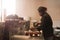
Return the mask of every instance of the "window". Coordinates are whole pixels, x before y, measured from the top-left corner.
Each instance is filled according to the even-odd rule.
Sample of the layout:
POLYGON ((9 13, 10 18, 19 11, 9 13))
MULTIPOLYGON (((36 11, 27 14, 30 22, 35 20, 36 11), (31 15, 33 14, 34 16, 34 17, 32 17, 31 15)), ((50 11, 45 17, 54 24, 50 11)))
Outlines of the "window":
POLYGON ((0 21, 3 21, 6 15, 7 16, 11 14, 15 14, 16 10, 16 0, 0 0, 0 21))

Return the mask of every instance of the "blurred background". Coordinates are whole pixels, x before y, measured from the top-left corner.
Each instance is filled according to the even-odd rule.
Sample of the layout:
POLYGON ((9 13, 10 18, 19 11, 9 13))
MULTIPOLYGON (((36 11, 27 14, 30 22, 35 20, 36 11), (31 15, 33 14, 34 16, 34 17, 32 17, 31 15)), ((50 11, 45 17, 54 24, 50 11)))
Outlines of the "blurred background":
MULTIPOLYGON (((41 36, 39 32, 38 33, 36 29, 33 28, 36 27, 32 24, 36 23, 40 23, 41 21, 40 20, 41 18, 38 13, 39 13, 37 10, 39 6, 43 6, 47 7, 48 11, 47 11, 50 15, 53 21, 54 34, 59 36, 57 37, 59 37, 60 33, 60 0, 0 0, 0 36, 1 40, 2 40, 3 35, 5 30, 4 31, 5 25, 7 26, 9 30, 9 35, 8 33, 9 37, 13 35, 13 36, 16 35, 14 36, 18 35, 20 37, 19 35, 28 35, 33 36, 30 34, 34 34, 37 33, 39 37, 39 34, 41 37, 42 33, 41 31, 41 36), (32 29, 31 30, 31 28, 32 28, 32 29), (32 31, 32 32, 31 33, 31 31, 32 31)), ((12 40, 14 38, 11 39, 12 40)), ((33 37, 32 39, 34 39, 33 37)), ((23 36, 23 38, 24 38, 24 37, 23 36)), ((38 39, 39 39, 39 38, 38 37, 38 39)), ((42 39, 43 39, 43 38, 42 37, 42 39)), ((14 40, 15 40, 16 39, 14 39, 14 40)))

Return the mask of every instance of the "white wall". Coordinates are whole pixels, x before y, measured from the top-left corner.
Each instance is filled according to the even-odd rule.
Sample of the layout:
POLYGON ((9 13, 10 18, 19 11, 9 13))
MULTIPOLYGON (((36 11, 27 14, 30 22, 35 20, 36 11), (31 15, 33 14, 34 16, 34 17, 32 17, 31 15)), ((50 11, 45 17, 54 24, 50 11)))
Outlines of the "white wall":
POLYGON ((39 17, 37 9, 39 6, 46 6, 48 8, 48 12, 51 16, 53 20, 54 24, 54 28, 56 26, 60 26, 60 20, 59 22, 60 18, 60 0, 15 0, 17 1, 16 8, 16 12, 19 16, 24 17, 31 17, 31 19, 34 19, 39 20, 40 19, 40 15, 39 17))
POLYGON ((47 4, 48 12, 51 16, 53 20, 54 26, 54 27, 59 26, 60 28, 60 0, 47 0, 47 4))

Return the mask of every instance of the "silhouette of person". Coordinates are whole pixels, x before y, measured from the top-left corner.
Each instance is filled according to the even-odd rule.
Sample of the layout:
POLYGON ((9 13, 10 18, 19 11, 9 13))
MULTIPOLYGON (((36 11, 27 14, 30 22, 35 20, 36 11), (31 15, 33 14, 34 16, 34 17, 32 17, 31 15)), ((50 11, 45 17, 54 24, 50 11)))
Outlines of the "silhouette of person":
POLYGON ((47 8, 42 6, 38 8, 39 15, 42 17, 41 20, 40 26, 36 29, 41 29, 43 33, 44 40, 53 40, 53 26, 52 28, 53 24, 52 20, 50 16, 46 11, 47 11, 47 8))

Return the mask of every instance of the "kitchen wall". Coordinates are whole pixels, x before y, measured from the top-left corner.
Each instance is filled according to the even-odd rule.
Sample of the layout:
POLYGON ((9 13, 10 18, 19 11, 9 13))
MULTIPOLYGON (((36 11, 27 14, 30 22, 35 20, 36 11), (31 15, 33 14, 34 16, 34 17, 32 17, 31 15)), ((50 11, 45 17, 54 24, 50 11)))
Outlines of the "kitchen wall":
POLYGON ((60 26, 60 20, 59 22, 60 18, 60 0, 16 0, 16 4, 17 2, 16 7, 16 14, 20 16, 21 17, 28 18, 32 18, 30 19, 39 21, 40 19, 40 17, 38 13, 39 13, 37 10, 39 6, 44 6, 48 8, 48 11, 47 11, 51 16, 53 21, 53 25, 54 27, 59 26, 60 26))

